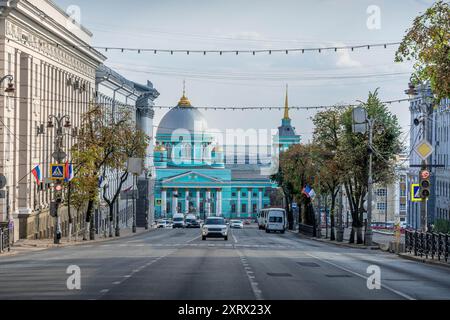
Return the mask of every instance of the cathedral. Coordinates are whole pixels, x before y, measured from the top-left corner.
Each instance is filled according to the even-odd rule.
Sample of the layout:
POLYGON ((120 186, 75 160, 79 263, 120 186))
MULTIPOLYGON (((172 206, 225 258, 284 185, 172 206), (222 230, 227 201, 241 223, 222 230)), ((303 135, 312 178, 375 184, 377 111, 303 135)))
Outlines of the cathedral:
MULTIPOLYGON (((217 144, 214 135, 208 131, 206 120, 200 111, 194 107, 186 96, 183 89, 183 95, 177 105, 168 112, 162 119, 157 129, 155 140, 156 144, 154 148, 154 162, 156 174, 155 189, 155 218, 169 218, 178 213, 193 214, 202 219, 208 216, 222 216, 226 218, 243 218, 250 219, 255 218, 258 211, 263 208, 270 206, 270 192, 278 186, 270 180, 270 170, 264 170, 274 164, 258 161, 251 163, 249 154, 242 162, 236 161, 235 156, 230 156, 229 150, 237 150, 235 146, 221 145, 217 144)), ((290 145, 300 143, 300 136, 296 134, 289 117, 288 97, 286 91, 286 98, 282 123, 273 139, 271 159, 277 159, 278 153, 288 149, 290 145)))

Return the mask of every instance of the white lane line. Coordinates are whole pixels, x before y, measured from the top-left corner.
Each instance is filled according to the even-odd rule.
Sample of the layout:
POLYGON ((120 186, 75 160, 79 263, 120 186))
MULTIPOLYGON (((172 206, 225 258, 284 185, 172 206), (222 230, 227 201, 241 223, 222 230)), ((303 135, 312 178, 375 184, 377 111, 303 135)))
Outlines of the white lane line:
POLYGON ((263 300, 262 292, 259 288, 258 283, 255 279, 255 276, 251 275, 250 272, 253 273, 248 265, 246 258, 243 255, 239 250, 237 250, 238 254, 240 257, 241 262, 245 269, 247 277, 250 283, 252 291, 257 301, 258 300, 263 300))
POLYGON ((114 281, 116 282, 112 282, 112 284, 117 285, 121 283, 120 281, 114 281))
POLYGON ((109 289, 104 289, 99 292, 101 293, 105 293, 109 292, 109 289))
MULTIPOLYGON (((309 256, 319 260, 320 261, 328 264, 347 272, 364 279, 366 280, 369 278, 366 276, 358 273, 344 267, 340 266, 336 264, 320 258, 312 254, 305 252, 305 254, 309 256)), ((411 300, 416 300, 416 299, 408 295, 397 290, 392 288, 389 286, 382 284, 380 286, 406 299, 411 300)))
POLYGON ((239 242, 238 241, 233 232, 232 234, 232 238, 233 236, 234 242, 235 244, 239 242))

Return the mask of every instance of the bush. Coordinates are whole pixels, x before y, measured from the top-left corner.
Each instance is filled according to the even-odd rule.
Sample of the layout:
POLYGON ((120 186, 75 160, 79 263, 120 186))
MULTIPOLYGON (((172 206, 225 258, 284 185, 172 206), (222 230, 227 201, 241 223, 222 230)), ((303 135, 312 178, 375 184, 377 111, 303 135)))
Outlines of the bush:
POLYGON ((433 230, 433 232, 442 233, 450 233, 450 222, 449 220, 439 219, 437 220, 436 221, 433 230))

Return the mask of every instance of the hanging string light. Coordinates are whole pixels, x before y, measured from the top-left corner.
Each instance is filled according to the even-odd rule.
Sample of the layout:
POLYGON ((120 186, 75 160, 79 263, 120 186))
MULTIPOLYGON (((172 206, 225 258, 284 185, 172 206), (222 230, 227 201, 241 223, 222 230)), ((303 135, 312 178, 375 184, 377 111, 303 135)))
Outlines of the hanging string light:
MULTIPOLYGON (((61 43, 51 42, 46 42, 45 44, 54 46, 59 48, 62 47, 70 47, 74 49, 79 48, 85 48, 91 50, 102 50, 106 52, 114 51, 116 50, 123 53, 137 51, 138 53, 145 52, 152 52, 155 54, 162 52, 170 52, 171 56, 177 53, 187 53, 188 55, 191 53, 203 53, 204 56, 208 53, 218 53, 222 55, 226 53, 234 53, 238 56, 239 52, 243 53, 249 53, 253 55, 257 53, 267 53, 270 55, 276 52, 288 54, 290 52, 298 52, 305 53, 305 51, 309 51, 321 53, 324 51, 332 51, 336 52, 339 50, 352 50, 366 48, 368 49, 376 47, 380 47, 385 49, 389 46, 398 46, 401 42, 380 43, 370 44, 354 45, 350 46, 328 47, 293 48, 267 49, 261 49, 257 50, 253 49, 245 50, 235 50, 237 49, 229 50, 204 50, 176 49, 132 48, 105 46, 75 45, 66 45, 61 43)), ((42 46, 44 42, 40 41, 36 44, 42 46)))

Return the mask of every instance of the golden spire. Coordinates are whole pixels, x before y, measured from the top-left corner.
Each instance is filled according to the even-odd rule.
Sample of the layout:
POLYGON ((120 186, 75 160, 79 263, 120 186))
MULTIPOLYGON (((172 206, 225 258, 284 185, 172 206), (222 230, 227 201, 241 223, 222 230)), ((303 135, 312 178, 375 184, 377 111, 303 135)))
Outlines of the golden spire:
POLYGON ((286 95, 285 99, 284 114, 284 119, 290 119, 289 116, 289 112, 288 95, 288 85, 286 85, 286 95))
POLYGON ((177 106, 182 107, 191 107, 191 104, 188 98, 186 97, 185 92, 185 80, 183 80, 183 95, 179 101, 177 106))

